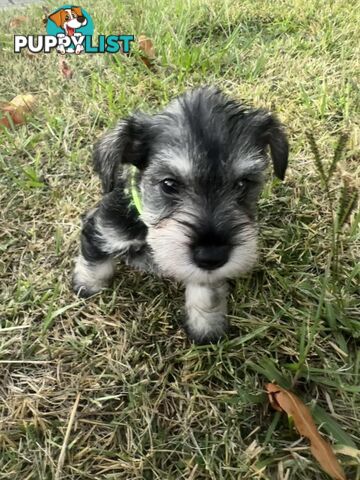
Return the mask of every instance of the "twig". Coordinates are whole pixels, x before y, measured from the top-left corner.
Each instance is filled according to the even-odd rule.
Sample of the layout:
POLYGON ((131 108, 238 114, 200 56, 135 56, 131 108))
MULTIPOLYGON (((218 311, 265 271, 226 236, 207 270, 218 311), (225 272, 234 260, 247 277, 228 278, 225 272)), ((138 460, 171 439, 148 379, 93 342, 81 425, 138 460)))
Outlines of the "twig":
POLYGON ((55 363, 52 361, 44 361, 38 360, 40 361, 34 360, 0 360, 0 364, 34 364, 34 365, 38 364, 40 365, 44 364, 55 363))
POLYGON ((66 452, 67 447, 71 431, 75 418, 76 413, 80 398, 80 393, 78 393, 74 404, 72 409, 64 439, 59 458, 56 472, 55 476, 55 480, 60 480, 61 476, 62 468, 64 464, 66 452))
POLYGON ((8 332, 10 331, 23 329, 30 328, 30 325, 21 325, 23 326, 18 326, 8 327, 0 329, 0 334, 4 332, 8 332))

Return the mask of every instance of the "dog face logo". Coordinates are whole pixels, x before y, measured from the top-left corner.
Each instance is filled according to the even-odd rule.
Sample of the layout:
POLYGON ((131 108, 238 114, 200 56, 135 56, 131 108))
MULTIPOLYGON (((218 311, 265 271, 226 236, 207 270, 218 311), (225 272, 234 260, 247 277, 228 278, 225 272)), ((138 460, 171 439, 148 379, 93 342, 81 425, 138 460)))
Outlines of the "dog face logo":
POLYGON ((70 8, 63 8, 50 15, 49 18, 59 27, 63 29, 65 34, 70 36, 74 35, 76 30, 87 24, 87 20, 83 14, 82 9, 79 7, 74 6, 70 8))
POLYGON ((62 54, 69 53, 74 53, 78 54, 84 51, 83 41, 79 41, 86 36, 91 36, 93 33, 93 24, 90 16, 81 6, 65 5, 53 12, 48 16, 46 28, 49 35, 53 35, 60 39, 61 39, 57 48, 58 52, 62 54), (71 39, 71 44, 67 45, 70 43, 69 39, 71 39))
POLYGON ((56 9, 43 19, 46 29, 47 35, 14 35, 14 53, 20 53, 22 49, 26 48, 32 53, 50 53, 53 49, 62 54, 72 53, 79 54, 83 52, 91 54, 98 53, 109 53, 113 54, 119 52, 126 54, 130 53, 131 43, 135 40, 135 36, 126 34, 121 35, 115 34, 108 35, 100 34, 95 40, 94 33, 94 24, 92 19, 88 12, 82 7, 68 4, 56 9))

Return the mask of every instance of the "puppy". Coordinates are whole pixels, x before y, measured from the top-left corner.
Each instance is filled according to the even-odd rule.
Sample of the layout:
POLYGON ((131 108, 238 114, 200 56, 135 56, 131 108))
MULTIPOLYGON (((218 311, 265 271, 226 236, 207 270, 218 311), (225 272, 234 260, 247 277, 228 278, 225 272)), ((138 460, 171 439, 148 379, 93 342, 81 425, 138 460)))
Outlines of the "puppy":
MULTIPOLYGON (((83 13, 80 7, 73 6, 70 8, 64 8, 57 11, 49 16, 49 19, 53 21, 56 25, 64 30, 65 34, 57 34, 63 37, 66 35, 71 37, 74 36, 80 36, 80 33, 76 33, 76 29, 83 27, 87 24, 87 19, 83 15, 83 13)), ((76 54, 80 54, 85 48, 81 45, 77 45, 75 51, 76 54)), ((58 50, 61 54, 65 54, 65 47, 62 45, 58 47, 58 50)))
POLYGON ((104 195, 100 203, 86 215, 81 232, 81 250, 76 262, 73 278, 73 286, 78 295, 86 297, 94 294, 108 285, 114 273, 116 256, 122 256, 129 264, 179 280, 185 284, 185 328, 191 339, 198 343, 215 342, 227 332, 227 280, 248 273, 257 261, 257 240, 256 205, 265 177, 269 147, 275 175, 283 180, 288 161, 288 142, 282 126, 275 116, 264 110, 248 108, 227 97, 215 87, 202 87, 186 93, 173 101, 160 113, 153 115, 136 113, 119 122, 115 128, 101 138, 95 146, 94 166, 101 179, 104 195))

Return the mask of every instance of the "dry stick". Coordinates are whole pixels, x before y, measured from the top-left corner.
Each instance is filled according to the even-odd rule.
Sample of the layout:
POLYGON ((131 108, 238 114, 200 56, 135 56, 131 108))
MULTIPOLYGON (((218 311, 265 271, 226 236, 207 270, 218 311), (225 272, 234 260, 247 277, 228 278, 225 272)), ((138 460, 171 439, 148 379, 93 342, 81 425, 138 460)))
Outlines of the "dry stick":
POLYGON ((6 332, 16 330, 30 328, 31 325, 22 325, 18 326, 8 327, 0 329, 0 334, 4 332, 6 332))
POLYGON ((61 473, 63 465, 65 460, 66 450, 68 443, 72 427, 74 422, 77 409, 80 398, 80 393, 78 393, 74 404, 72 409, 64 439, 59 458, 56 472, 55 476, 55 480, 59 480, 61 477, 61 473))
POLYGON ((40 365, 54 363, 54 361, 46 361, 28 360, 0 360, 0 364, 32 364, 36 365, 38 364, 40 365))

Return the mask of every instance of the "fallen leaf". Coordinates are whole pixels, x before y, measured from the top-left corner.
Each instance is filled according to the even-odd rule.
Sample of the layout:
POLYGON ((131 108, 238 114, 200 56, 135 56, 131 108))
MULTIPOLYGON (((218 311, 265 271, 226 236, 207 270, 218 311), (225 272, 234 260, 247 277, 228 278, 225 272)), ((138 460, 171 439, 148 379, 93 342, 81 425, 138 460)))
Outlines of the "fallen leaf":
POLYGON ((11 123, 8 117, 10 117, 14 125, 24 124, 26 120, 26 115, 30 113, 33 109, 35 104, 35 97, 29 93, 24 95, 19 95, 9 102, 0 106, 1 113, 5 114, 0 120, 0 125, 4 125, 6 127, 10 129, 11 123))
POLYGON ((18 17, 14 17, 9 23, 10 28, 17 28, 21 25, 27 21, 27 17, 25 16, 16 16, 18 17))
POLYGON ((151 59, 155 59, 155 52, 152 40, 144 35, 139 35, 138 40, 139 48, 145 53, 147 57, 151 59))
POLYGON ((63 57, 60 57, 59 60, 59 69, 62 75, 67 79, 71 79, 73 75, 73 71, 70 67, 69 65, 63 57))
POLYGON ((7 128, 11 128, 12 124, 16 125, 24 123, 24 118, 22 114, 17 112, 15 108, 10 105, 5 105, 1 106, 2 113, 6 114, 1 118, 0 119, 0 125, 4 125, 7 128), (10 121, 9 117, 10 117, 12 121, 10 121))
POLYGON ((320 434, 316 426, 309 409, 296 395, 283 388, 271 383, 266 385, 270 403, 277 411, 285 412, 293 421, 298 432, 303 436, 309 439, 311 444, 311 451, 313 455, 317 460, 325 472, 326 472, 335 480, 346 480, 345 474, 336 457, 330 445, 320 434))
POLYGON ((155 51, 152 40, 144 35, 140 35, 138 38, 138 43, 139 49, 144 53, 140 55, 140 57, 143 62, 149 69, 153 69, 154 67, 154 62, 156 57, 155 55, 155 51))
POLYGON ((10 104, 15 106, 15 107, 23 109, 24 113, 32 110, 35 104, 36 99, 35 98, 32 94, 26 93, 28 94, 18 95, 11 100, 10 104))

